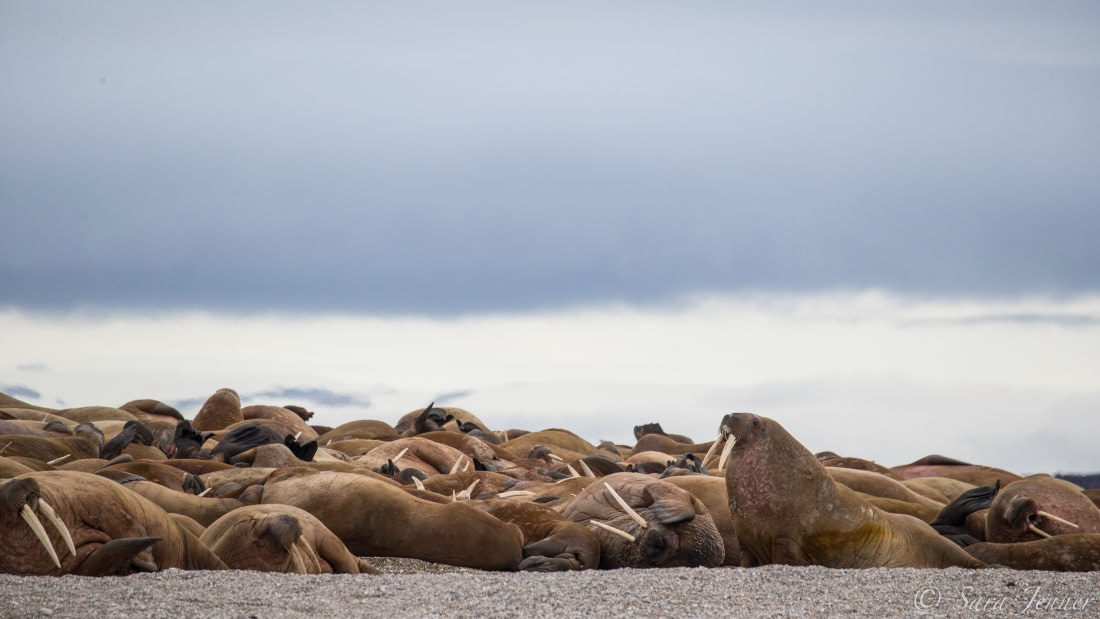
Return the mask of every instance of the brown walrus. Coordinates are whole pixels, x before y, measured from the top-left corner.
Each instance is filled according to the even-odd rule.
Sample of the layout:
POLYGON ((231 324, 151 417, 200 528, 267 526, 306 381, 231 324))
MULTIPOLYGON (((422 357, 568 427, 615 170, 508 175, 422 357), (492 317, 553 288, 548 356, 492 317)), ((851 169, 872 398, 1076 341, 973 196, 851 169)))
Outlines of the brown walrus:
POLYGON ((743 566, 768 564, 813 565, 841 568, 896 567, 986 567, 982 563, 917 519, 907 516, 887 513, 873 506, 846 487, 835 482, 815 456, 774 420, 747 413, 725 415, 720 425, 720 436, 727 441, 722 453, 730 512, 743 553, 743 566))
POLYGON ((566 502, 552 506, 572 521, 591 526, 600 542, 600 565, 601 569, 665 567, 717 567, 723 563, 725 550, 722 538, 705 504, 689 492, 671 483, 641 474, 624 472, 601 477, 566 502), (613 534, 603 527, 608 525, 619 531, 613 534))
POLYGON ((993 502, 986 517, 986 542, 1019 542, 1035 540, 1045 537, 1076 533, 1100 533, 1100 510, 1075 484, 1045 475, 1034 475, 1004 486, 993 502))
POLYGON ((965 550, 973 556, 991 565, 1000 565, 1023 570, 1076 571, 1100 571, 1100 533, 1079 533, 1061 535, 1025 542, 1005 543, 983 542, 967 546, 965 550))
POLYGON ((387 556, 416 558, 428 561, 489 570, 516 570, 523 557, 523 536, 519 529, 463 502, 439 504, 414 497, 387 481, 380 481, 355 473, 321 472, 288 478, 280 481, 267 480, 262 495, 262 503, 292 505, 310 512, 342 540, 349 550, 358 556, 387 556))
POLYGON ((305 574, 360 573, 360 562, 333 533, 311 514, 295 507, 284 505, 251 505, 228 513, 211 524, 202 534, 200 540, 232 569, 305 574))

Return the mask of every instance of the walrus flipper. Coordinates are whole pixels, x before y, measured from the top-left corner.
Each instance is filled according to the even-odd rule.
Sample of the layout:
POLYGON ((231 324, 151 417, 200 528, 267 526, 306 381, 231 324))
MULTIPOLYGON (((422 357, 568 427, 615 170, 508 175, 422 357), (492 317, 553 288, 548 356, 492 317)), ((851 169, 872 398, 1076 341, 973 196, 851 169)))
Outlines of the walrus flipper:
POLYGON ((87 576, 103 576, 121 574, 127 574, 133 572, 153 572, 158 570, 157 565, 150 560, 142 559, 138 555, 163 538, 157 537, 138 537, 114 539, 102 545, 86 558, 77 569, 71 572, 76 575, 87 576))
POLYGON ((1000 488, 1000 480, 993 485, 976 487, 962 493, 944 507, 937 516, 930 524, 934 530, 957 544, 962 548, 981 541, 967 533, 967 517, 972 513, 980 510, 989 508, 1000 488))

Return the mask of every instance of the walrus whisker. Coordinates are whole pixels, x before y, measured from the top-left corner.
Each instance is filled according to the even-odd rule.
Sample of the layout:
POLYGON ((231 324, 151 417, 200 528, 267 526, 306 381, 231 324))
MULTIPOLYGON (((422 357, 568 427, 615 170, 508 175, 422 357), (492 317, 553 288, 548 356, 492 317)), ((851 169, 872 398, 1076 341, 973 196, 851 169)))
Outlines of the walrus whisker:
POLYGON ((418 477, 413 476, 412 478, 415 486, 418 490, 425 490, 425 487, 422 482, 418 477))
POLYGON ((1040 509, 1037 513, 1042 516, 1046 518, 1050 519, 1075 528, 1079 528, 1079 526, 1071 522, 1060 517, 1040 509))
POLYGON ((396 464, 398 460, 406 454, 409 448, 407 447, 406 447, 400 451, 392 460, 392 463, 396 464))
POLYGON ((719 463, 718 469, 724 471, 726 463, 727 463, 731 452, 736 443, 736 437, 731 435, 726 438, 722 451, 719 463))
POLYGON ((570 465, 567 464, 566 466, 572 477, 576 478, 580 477, 580 475, 576 470, 575 468, 570 465))
POLYGON ((1053 536, 1039 528, 1034 525, 1028 525, 1028 529, 1034 533, 1039 535, 1045 538, 1052 538, 1053 536))
POLYGON ((75 546, 69 530, 63 521, 57 515, 55 510, 50 505, 40 498, 38 504, 38 509, 61 535, 66 544, 67 548, 74 557, 76 555, 75 546))
POLYGON ((56 567, 61 567, 58 557, 40 521, 32 508, 28 505, 24 504, 21 510, 21 516, 31 529, 35 536, 45 549, 49 555, 56 567))
POLYGON ((617 502, 628 515, 643 528, 648 528, 648 523, 632 508, 624 500, 614 489, 608 482, 603 482, 605 486, 617 502))
POLYGON ((586 477, 595 478, 597 477, 583 459, 578 461, 586 477))
POLYGON ((48 461, 47 464, 52 466, 58 464, 71 457, 71 454, 66 454, 58 458, 48 461))
POLYGON ((626 532, 604 523, 593 519, 588 522, 598 527, 620 536, 631 542, 635 542, 636 538, 632 535, 626 532))

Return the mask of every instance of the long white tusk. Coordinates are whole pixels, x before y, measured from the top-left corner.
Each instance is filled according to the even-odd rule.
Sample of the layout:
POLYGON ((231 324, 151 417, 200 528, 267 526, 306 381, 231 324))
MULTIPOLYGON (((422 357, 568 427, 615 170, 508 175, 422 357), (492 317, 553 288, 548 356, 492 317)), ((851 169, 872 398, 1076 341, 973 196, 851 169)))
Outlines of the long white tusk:
POLYGON ((421 481, 418 477, 413 476, 412 478, 415 486, 418 490, 425 490, 425 487, 421 481))
POLYGON ((563 462, 564 460, 560 457, 552 453, 548 453, 547 456, 551 459, 556 461, 563 462))
POLYGON ((1075 528, 1079 528, 1079 526, 1071 522, 1060 517, 1040 509, 1037 513, 1042 516, 1049 519, 1062 523, 1075 528))
POLYGON ((300 553, 297 548, 297 544, 293 543, 287 549, 295 573, 300 574, 307 574, 305 566, 300 553))
POLYGON ((64 523, 57 515, 55 510, 50 505, 40 498, 38 503, 40 511, 61 535, 68 549, 73 556, 76 555, 74 542, 68 529, 64 523))
POLYGON ((578 461, 584 473, 588 477, 593 478, 597 477, 583 459, 578 461))
POLYGON ((13 443, 10 441, 2 448, 0 448, 0 455, 2 455, 3 451, 4 451, 13 443))
POLYGON ((517 490, 512 491, 508 491, 500 493, 497 496, 500 498, 529 497, 536 496, 536 493, 531 491, 517 490))
POLYGON ((1040 529, 1034 525, 1029 525, 1028 527, 1032 532, 1041 536, 1045 538, 1052 538, 1053 536, 1046 532, 1040 529))
POLYGON ((736 437, 731 435, 725 439, 726 441, 721 454, 718 469, 724 471, 730 454, 736 442, 736 437))
POLYGON ((55 459, 47 462, 47 464, 52 466, 58 464, 71 457, 71 454, 65 454, 65 455, 55 459))
POLYGON ((203 497, 205 496, 213 490, 213 487, 207 487, 207 488, 197 495, 195 495, 199 497, 203 497))
POLYGON ((471 461, 467 461, 464 465, 461 471, 462 472, 467 472, 471 463, 471 461))
POLYGON ((566 466, 572 477, 580 477, 580 475, 576 470, 575 468, 570 465, 567 464, 566 466))
POLYGON ((57 555, 40 521, 35 513, 28 504, 24 504, 21 510, 21 515, 32 531, 48 553, 56 567, 60 568, 61 566, 57 555))
POLYGON ((461 500, 469 500, 471 497, 473 488, 478 484, 480 480, 475 480, 470 486, 458 494, 457 498, 461 500))
POLYGON ((461 462, 461 457, 459 457, 455 462, 451 468, 448 474, 455 474, 459 469, 459 465, 461 462))
POLYGON ((705 463, 713 456, 722 440, 721 433, 713 442, 711 446, 708 451, 704 456, 701 463, 705 463))
POLYGON ((629 516, 643 528, 648 528, 648 523, 633 509, 628 505, 625 501, 613 488, 609 483, 603 482, 605 487, 608 489, 612 496, 629 516))
POLYGON ((635 542, 636 538, 632 535, 612 526, 596 520, 588 521, 598 527, 620 536, 631 542, 635 542))
POLYGON ((399 452, 396 457, 393 458, 392 461, 395 465, 396 464, 398 460, 406 454, 408 450, 408 446, 399 452))

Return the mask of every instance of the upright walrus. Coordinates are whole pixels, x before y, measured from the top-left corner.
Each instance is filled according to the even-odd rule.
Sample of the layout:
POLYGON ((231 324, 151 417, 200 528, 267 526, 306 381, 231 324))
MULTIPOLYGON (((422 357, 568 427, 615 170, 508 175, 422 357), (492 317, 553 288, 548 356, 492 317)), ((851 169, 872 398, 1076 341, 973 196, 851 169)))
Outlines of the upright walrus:
POLYGON ((720 438, 726 441, 723 458, 730 512, 742 550, 742 564, 746 567, 765 564, 816 565, 839 568, 901 567, 986 567, 918 518, 888 513, 873 506, 846 487, 834 482, 818 459, 774 420, 747 413, 736 413, 724 416, 720 428, 720 438))

